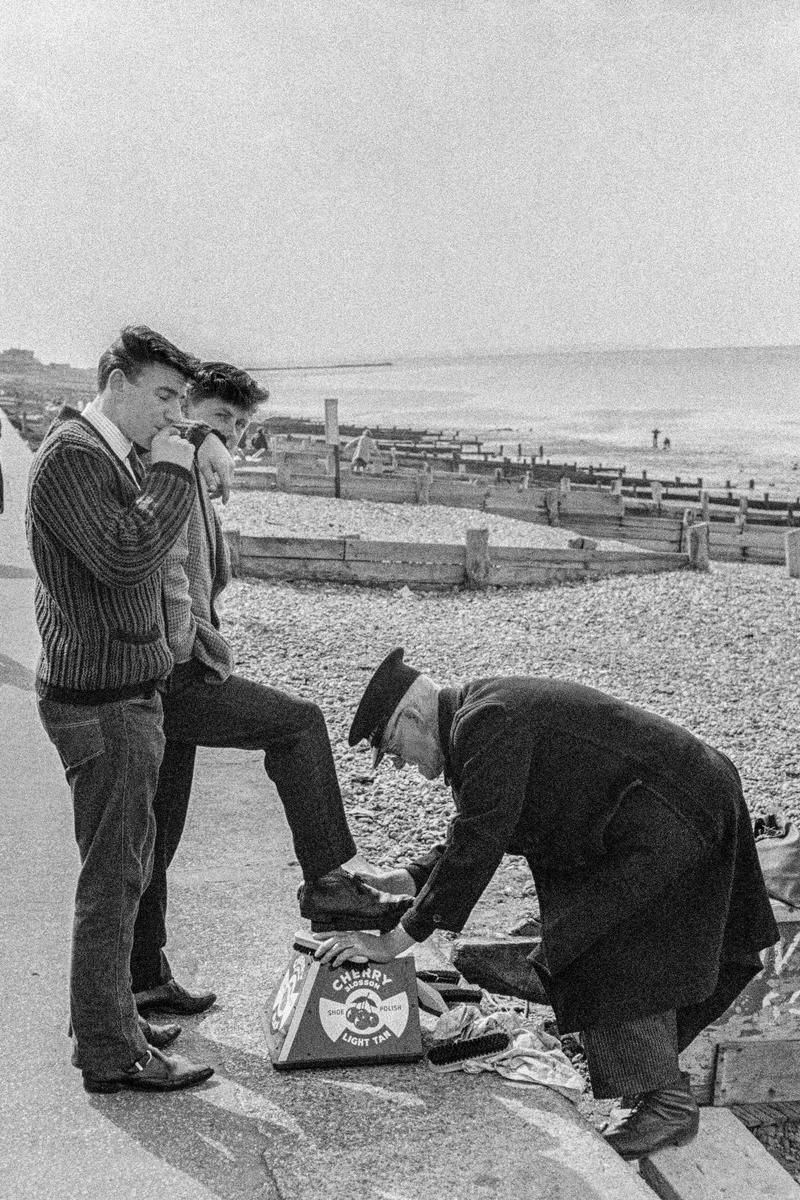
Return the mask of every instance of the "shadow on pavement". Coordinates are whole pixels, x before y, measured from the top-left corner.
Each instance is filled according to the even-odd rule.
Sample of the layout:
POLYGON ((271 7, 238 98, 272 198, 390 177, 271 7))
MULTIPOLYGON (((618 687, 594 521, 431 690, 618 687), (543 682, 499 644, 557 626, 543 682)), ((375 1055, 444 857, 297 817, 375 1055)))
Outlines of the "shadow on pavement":
POLYGON ((0 683, 27 691, 34 691, 35 679, 34 672, 22 664, 0 652, 0 683))

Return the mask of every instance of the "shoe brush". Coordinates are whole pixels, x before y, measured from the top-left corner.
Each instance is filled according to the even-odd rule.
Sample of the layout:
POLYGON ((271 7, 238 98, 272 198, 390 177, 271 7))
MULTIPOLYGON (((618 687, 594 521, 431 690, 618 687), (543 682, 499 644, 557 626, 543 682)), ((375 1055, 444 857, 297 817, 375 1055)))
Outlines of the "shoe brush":
POLYGON ((486 1059, 495 1055, 508 1048, 511 1039, 506 1031, 497 1031, 474 1037, 438 1043, 430 1048, 427 1055, 429 1067, 435 1071, 442 1072, 458 1070, 465 1062, 486 1059))

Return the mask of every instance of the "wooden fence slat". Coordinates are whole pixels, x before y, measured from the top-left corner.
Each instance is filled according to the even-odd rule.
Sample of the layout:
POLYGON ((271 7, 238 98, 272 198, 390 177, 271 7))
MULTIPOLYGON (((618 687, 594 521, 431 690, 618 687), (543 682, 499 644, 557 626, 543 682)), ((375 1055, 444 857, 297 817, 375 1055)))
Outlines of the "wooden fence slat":
POLYGON ((455 563, 463 568, 465 552, 464 546, 441 543, 428 543, 377 541, 361 539, 346 539, 344 549, 344 561, 349 562, 383 561, 417 563, 455 563))
POLYGON ((257 537, 243 534, 240 538, 239 551, 240 559, 258 557, 258 558, 321 559, 343 560, 345 556, 345 538, 325 539, 285 538, 281 537, 257 537))

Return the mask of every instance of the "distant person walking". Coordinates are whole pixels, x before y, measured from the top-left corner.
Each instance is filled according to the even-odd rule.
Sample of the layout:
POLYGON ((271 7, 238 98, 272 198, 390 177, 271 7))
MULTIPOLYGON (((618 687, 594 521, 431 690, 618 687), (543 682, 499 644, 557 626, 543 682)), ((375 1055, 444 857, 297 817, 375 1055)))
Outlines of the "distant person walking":
POLYGON ((380 453, 376 442, 372 437, 369 429, 365 429, 359 437, 346 444, 345 448, 345 454, 352 453, 352 473, 363 473, 369 464, 373 461, 380 460, 380 453))

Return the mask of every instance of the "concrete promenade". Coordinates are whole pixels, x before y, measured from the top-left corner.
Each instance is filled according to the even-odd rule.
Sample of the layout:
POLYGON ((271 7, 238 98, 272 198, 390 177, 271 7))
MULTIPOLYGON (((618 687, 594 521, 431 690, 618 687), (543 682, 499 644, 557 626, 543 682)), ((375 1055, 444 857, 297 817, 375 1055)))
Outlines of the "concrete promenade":
POLYGON ((187 830, 173 870, 170 953, 176 975, 185 985, 213 986, 220 998, 208 1014, 186 1019, 176 1050, 195 1060, 213 1062, 217 1074, 201 1088, 168 1096, 137 1095, 87 1096, 69 1059, 67 982, 72 898, 78 862, 71 826, 71 802, 61 766, 39 723, 32 684, 38 645, 32 614, 33 576, 21 528, 29 453, 1 410, 0 452, 6 483, 6 512, 0 516, 0 788, 2 798, 0 895, 4 1045, 0 1091, 0 1196, 7 1200, 207 1200, 306 1200, 357 1196, 358 1200, 469 1200, 494 1196, 518 1200, 645 1200, 654 1194, 577 1116, 570 1102, 544 1088, 510 1088, 496 1076, 434 1075, 423 1065, 275 1073, 266 1054, 259 1015, 288 958, 292 934, 301 924, 294 896, 300 877, 280 803, 256 753, 202 750, 187 830))

